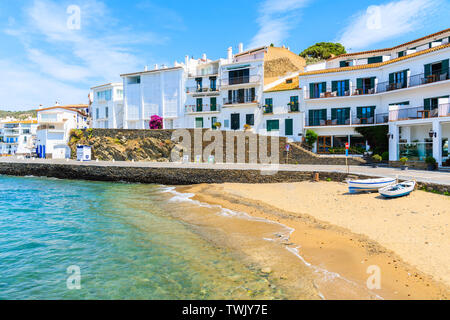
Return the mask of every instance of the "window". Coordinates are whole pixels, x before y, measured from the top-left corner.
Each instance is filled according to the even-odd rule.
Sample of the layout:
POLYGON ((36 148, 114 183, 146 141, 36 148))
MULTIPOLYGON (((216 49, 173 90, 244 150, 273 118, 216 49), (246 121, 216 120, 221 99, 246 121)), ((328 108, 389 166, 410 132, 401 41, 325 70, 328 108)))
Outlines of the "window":
POLYGON ((375 82, 376 77, 372 77, 370 78, 358 78, 357 81, 357 90, 358 94, 374 94, 375 82))
POLYGON ((273 113, 273 99, 271 98, 266 98, 265 100, 265 104, 264 113, 273 113))
POLYGON ((389 74, 389 85, 388 89, 391 90, 397 89, 404 88, 407 86, 407 78, 408 70, 404 70, 404 71, 397 72, 389 74))
POLYGON ((117 89, 116 94, 118 99, 123 99, 123 89, 117 89))
POLYGON ((250 103, 256 101, 255 88, 247 88, 249 89, 229 90, 228 93, 228 102, 233 104, 240 103, 250 103))
POLYGON ((239 70, 229 71, 229 85, 240 84, 245 83, 249 83, 249 69, 243 69, 239 70))
POLYGON ((246 114, 246 124, 253 126, 254 124, 254 114, 246 114))
POLYGON ((351 61, 340 61, 340 67, 347 67, 351 65, 351 61))
POLYGON ((293 79, 287 79, 286 82, 286 84, 289 84, 293 83, 293 79))
POLYGON ((202 112, 202 107, 203 105, 202 98, 197 98, 196 101, 196 112, 202 112))
POLYGON ((349 91, 350 84, 349 80, 343 80, 339 81, 332 81, 332 92, 336 92, 337 96, 348 96, 350 92, 349 91))
POLYGON ((210 107, 211 111, 217 111, 217 99, 216 97, 212 97, 211 99, 210 97, 210 107))
POLYGON ((357 107, 357 117, 356 122, 360 124, 373 124, 374 122, 374 116, 375 106, 370 106, 368 107, 357 107))
POLYGON ((332 125, 343 125, 350 124, 350 108, 334 108, 332 109, 331 110, 331 117, 332 125))
POLYGON ((108 118, 109 114, 109 110, 107 106, 105 109, 105 118, 108 118))
POLYGON ((216 77, 212 77, 208 78, 210 79, 210 87, 211 91, 216 91, 216 87, 217 89, 216 84, 217 80, 216 77))
POLYGON ((290 100, 289 112, 298 112, 299 110, 298 96, 292 96, 291 95, 290 100))
POLYGON ((285 135, 288 136, 292 136, 293 134, 293 119, 285 119, 285 135))
POLYGON ((317 110, 309 110, 309 123, 308 121, 309 126, 314 126, 325 125, 325 121, 327 116, 327 109, 321 109, 317 110))
POLYGON ((100 101, 110 101, 112 96, 112 90, 105 90, 97 92, 97 100, 100 101))
POLYGON ((211 117, 211 128, 214 130, 218 128, 216 127, 215 124, 217 121, 217 117, 211 117))
POLYGON ((267 120, 267 132, 275 131, 279 131, 279 120, 267 120))
POLYGON ((99 119, 99 108, 96 108, 96 119, 99 119))
POLYGON ((195 128, 203 128, 203 118, 201 117, 197 117, 199 118, 195 118, 195 128))
POLYGON ((310 98, 320 98, 321 94, 322 93, 326 92, 326 82, 322 82, 320 83, 311 83, 310 86, 310 98))
POLYGON ((136 76, 134 77, 128 77, 128 79, 127 83, 130 84, 139 84, 141 83, 141 79, 140 76, 136 76))
POLYGON ((201 92, 202 90, 202 78, 197 78, 195 79, 196 83, 196 88, 197 92, 201 92))
POLYGON ((376 56, 378 57, 374 57, 368 58, 368 64, 378 63, 383 62, 383 57, 381 56, 376 56))

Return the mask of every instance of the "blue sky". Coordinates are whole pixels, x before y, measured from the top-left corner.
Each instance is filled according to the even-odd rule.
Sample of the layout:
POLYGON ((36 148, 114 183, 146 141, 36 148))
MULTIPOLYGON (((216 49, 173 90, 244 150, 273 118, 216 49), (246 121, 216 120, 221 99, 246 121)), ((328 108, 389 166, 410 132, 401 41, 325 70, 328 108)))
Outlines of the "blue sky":
POLYGON ((243 42, 246 49, 265 44, 285 45, 297 53, 317 42, 328 41, 338 41, 344 44, 349 52, 393 46, 449 27, 450 0, 333 1, 323 0, 273 0, 183 1, 167 0, 163 1, 83 0, 56 1, 48 0, 0 0, 0 110, 22 110, 35 108, 40 104, 48 106, 57 101, 63 104, 86 103, 90 87, 112 81, 120 81, 119 74, 143 70, 145 65, 164 64, 173 65, 174 61, 184 61, 185 54, 199 58, 203 52, 213 59, 226 56, 227 47, 231 46, 236 50, 239 42, 243 42), (73 22, 73 12, 67 9, 74 5, 80 8, 80 28, 68 28, 68 20, 73 22))

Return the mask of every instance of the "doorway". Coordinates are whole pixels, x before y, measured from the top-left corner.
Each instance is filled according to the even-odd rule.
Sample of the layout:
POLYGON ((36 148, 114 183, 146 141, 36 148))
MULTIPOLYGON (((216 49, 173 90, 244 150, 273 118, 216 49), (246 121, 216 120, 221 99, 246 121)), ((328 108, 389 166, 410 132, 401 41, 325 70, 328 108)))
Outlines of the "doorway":
POLYGON ((332 141, 332 137, 330 136, 320 136, 318 137, 317 146, 317 153, 329 153, 329 149, 331 148, 332 141))

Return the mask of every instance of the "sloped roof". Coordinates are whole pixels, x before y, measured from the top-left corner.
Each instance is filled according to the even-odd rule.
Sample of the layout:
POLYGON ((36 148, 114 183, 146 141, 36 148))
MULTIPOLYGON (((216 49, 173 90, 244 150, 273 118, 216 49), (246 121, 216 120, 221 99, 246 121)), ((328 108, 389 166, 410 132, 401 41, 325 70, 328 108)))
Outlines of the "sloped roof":
POLYGON ((344 54, 333 57, 328 59, 328 61, 336 59, 341 58, 360 55, 375 53, 379 53, 383 52, 392 51, 412 44, 438 36, 445 33, 450 32, 450 28, 443 30, 436 33, 431 34, 418 39, 413 40, 393 47, 391 48, 379 49, 366 51, 351 53, 344 54))
POLYGON ((299 80, 298 76, 295 76, 295 77, 287 79, 284 82, 269 89, 264 91, 266 93, 280 91, 284 91, 295 90, 299 89, 299 80), (292 82, 291 83, 287 83, 288 80, 292 80, 292 82))
POLYGON ((319 74, 350 71, 362 69, 371 69, 395 63, 401 61, 409 59, 429 53, 444 49, 450 47, 450 43, 431 48, 401 57, 383 62, 378 63, 368 64, 358 66, 354 66, 337 68, 324 69, 300 73, 299 76, 303 76, 319 74))

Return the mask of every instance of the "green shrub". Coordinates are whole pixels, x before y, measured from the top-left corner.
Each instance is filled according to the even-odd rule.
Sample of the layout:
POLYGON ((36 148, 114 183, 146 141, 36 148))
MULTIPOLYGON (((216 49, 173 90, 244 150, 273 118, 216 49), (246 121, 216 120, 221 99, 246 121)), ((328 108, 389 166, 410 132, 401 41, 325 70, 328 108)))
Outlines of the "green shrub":
POLYGON ((390 152, 387 151, 383 152, 381 156, 384 161, 388 161, 389 159, 389 153, 390 152))
POLYGON ((305 137, 306 143, 310 146, 311 146, 316 142, 318 138, 318 134, 316 133, 312 130, 308 129, 306 132, 305 137))
POLYGON ((376 154, 372 157, 375 162, 380 162, 382 161, 382 157, 380 155, 376 154))
POLYGON ((431 156, 427 156, 425 160, 425 163, 432 165, 436 165, 437 162, 435 158, 431 156))

